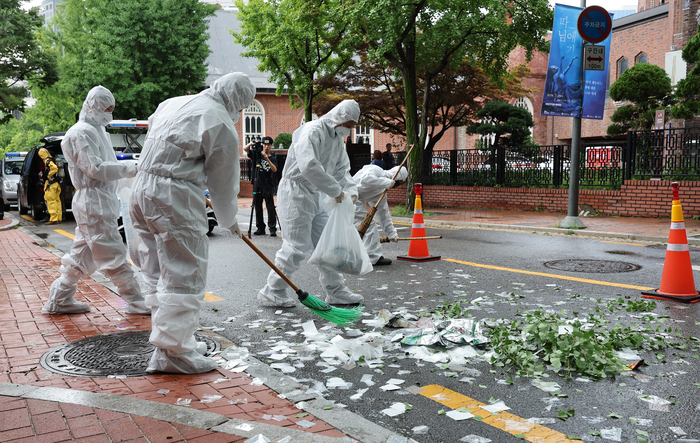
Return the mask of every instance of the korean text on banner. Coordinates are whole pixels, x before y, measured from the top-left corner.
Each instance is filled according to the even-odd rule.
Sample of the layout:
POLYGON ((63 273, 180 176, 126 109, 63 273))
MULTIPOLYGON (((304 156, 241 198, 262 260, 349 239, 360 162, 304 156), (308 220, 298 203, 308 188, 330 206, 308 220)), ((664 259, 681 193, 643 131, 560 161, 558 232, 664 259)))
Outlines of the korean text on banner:
POLYGON ((556 4, 555 8, 553 29, 548 66, 542 105, 541 115, 553 116, 580 117, 582 92, 581 83, 581 68, 582 40, 578 33, 577 26, 577 20, 582 8, 556 4))
POLYGON ((595 46, 604 46, 604 70, 600 71, 592 70, 586 70, 584 73, 584 89, 583 110, 581 118, 588 119, 603 119, 604 115, 609 65, 609 56, 611 48, 611 44, 612 32, 605 40, 595 46))

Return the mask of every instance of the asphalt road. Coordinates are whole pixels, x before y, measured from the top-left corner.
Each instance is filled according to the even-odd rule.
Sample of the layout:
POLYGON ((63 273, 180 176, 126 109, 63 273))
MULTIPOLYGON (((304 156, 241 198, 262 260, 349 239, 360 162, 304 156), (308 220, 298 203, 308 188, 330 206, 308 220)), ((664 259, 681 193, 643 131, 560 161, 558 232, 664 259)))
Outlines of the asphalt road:
MULTIPOLYGON (((641 288, 658 288, 664 264, 665 247, 660 245, 557 235, 474 229, 428 229, 428 235, 443 235, 443 239, 429 242, 430 252, 443 260, 420 263, 398 261, 362 276, 347 276, 348 287, 365 296, 364 315, 356 328, 346 329, 331 325, 302 306, 291 309, 261 308, 254 299, 269 273, 266 265, 245 243, 217 227, 210 238, 210 258, 206 302, 200 323, 245 348, 255 357, 305 384, 309 389, 321 392, 331 408, 344 408, 382 426, 420 442, 486 441, 468 435, 480 436, 495 442, 518 441, 511 433, 528 431, 545 439, 560 435, 577 436, 587 441, 666 442, 700 439, 700 379, 697 368, 700 353, 697 340, 676 340, 681 348, 634 351, 647 365, 600 380, 584 379, 576 372, 568 379, 546 367, 541 378, 526 377, 489 363, 490 346, 408 346, 392 340, 405 329, 388 328, 376 320, 380 309, 432 318, 441 307, 458 305, 464 315, 479 322, 485 331, 502 320, 525 319, 528 312, 557 313, 568 319, 605 318, 595 328, 596 332, 622 327, 639 328, 643 323, 654 328, 677 330, 682 337, 698 337, 699 305, 658 301, 651 312, 640 312, 641 288), (456 420, 445 414, 462 406, 494 403, 501 399, 509 409, 491 418, 484 412, 482 419, 456 420), (571 260, 563 265, 581 264, 579 260, 595 260, 598 267, 576 272, 547 267, 548 261, 571 260), (534 385, 538 381, 555 383, 561 388, 552 394, 534 385), (396 403, 410 406, 394 417, 383 411, 396 403), (313 320, 317 333, 304 333, 303 324, 313 320), (427 434, 414 433, 416 426, 428 426, 427 434), (628 272, 606 272, 621 268, 639 268, 628 272), (556 418, 567 411, 569 419, 556 418), (533 418, 540 426, 522 420, 533 418), (397 387, 385 387, 391 379, 397 387)), ((23 220, 22 224, 60 250, 67 251, 72 241, 63 233, 73 233, 74 223, 46 227, 23 220)), ((315 268, 305 264, 292 278, 297 286, 323 299, 315 268)), ((282 238, 254 237, 253 241, 271 260, 282 242, 282 238)), ((386 258, 407 254, 408 242, 383 245, 386 258)), ((691 262, 700 264, 700 250, 691 247, 691 262)), ((410 236, 410 225, 397 225, 401 237, 410 236)), ((246 214, 239 215, 239 223, 244 230, 249 220, 246 214)), ((629 355, 628 363, 639 360, 629 355)))

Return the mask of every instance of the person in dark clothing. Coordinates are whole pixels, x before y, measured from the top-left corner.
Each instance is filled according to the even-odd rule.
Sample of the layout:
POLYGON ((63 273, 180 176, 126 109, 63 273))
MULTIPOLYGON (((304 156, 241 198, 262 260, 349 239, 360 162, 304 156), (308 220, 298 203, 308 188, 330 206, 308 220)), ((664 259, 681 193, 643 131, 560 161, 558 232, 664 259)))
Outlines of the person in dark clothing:
POLYGON ((383 158, 382 153, 381 151, 377 150, 375 150, 373 154, 373 159, 371 162, 372 165, 375 165, 381 167, 382 169, 386 169, 386 165, 382 158, 383 158))
POLYGON ((253 150, 253 154, 251 157, 251 146, 258 142, 253 141, 244 147, 244 151, 255 162, 253 169, 253 179, 258 182, 253 184, 256 194, 254 200, 255 204, 256 222, 256 230, 253 235, 265 235, 265 223, 263 215, 263 200, 267 209, 270 236, 275 237, 277 229, 276 224, 276 214, 274 201, 275 181, 274 176, 277 171, 278 163, 276 156, 270 152, 273 144, 273 138, 265 136, 262 140, 262 151, 253 150))
POLYGON ((383 157, 382 158, 385 164, 384 169, 388 170, 394 167, 395 163, 395 159, 393 153, 391 152, 392 148, 391 142, 386 144, 386 149, 383 153, 383 157))

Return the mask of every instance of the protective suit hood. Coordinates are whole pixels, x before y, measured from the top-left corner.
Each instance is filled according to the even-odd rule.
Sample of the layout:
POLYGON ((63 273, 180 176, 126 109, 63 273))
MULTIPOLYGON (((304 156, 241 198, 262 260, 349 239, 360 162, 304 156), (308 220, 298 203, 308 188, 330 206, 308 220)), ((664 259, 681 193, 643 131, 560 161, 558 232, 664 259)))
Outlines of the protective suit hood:
POLYGON ((249 106, 255 96, 256 90, 255 86, 249 76, 239 72, 227 74, 212 82, 209 89, 205 90, 201 94, 217 96, 222 100, 228 112, 235 124, 239 119, 241 111, 249 106))
POLYGON ((333 127, 352 121, 356 123, 359 121, 360 113, 360 108, 358 103, 354 100, 343 100, 320 119, 325 120, 333 127))
POLYGON ((90 90, 84 102, 80 113, 79 120, 95 125, 106 126, 110 121, 105 121, 107 113, 109 116, 109 120, 111 120, 111 113, 104 112, 106 109, 115 105, 115 100, 111 92, 106 88, 100 85, 90 90))
POLYGON ((43 160, 45 161, 49 156, 50 158, 50 154, 46 148, 41 148, 38 153, 39 157, 43 160))
POLYGON ((406 180, 408 175, 407 170, 405 167, 400 167, 401 169, 399 170, 399 166, 396 166, 386 171, 387 177, 393 179, 395 174, 399 171, 395 179, 397 181, 404 181, 406 180))

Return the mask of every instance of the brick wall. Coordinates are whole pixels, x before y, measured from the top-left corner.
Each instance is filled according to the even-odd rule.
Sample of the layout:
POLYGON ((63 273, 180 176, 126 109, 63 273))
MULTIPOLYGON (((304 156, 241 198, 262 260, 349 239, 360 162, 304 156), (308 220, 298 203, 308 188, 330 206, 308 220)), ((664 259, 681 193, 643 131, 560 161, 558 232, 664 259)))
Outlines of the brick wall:
MULTIPOLYGON (((568 207, 568 189, 500 188, 478 187, 425 186, 422 198, 424 207, 456 207, 532 211, 539 210, 550 212, 566 212, 568 207)), ((602 214, 641 217, 669 217, 672 198, 671 181, 625 181, 620 191, 579 190, 579 204, 588 204, 602 214)), ((696 181, 680 182, 680 197, 685 217, 700 216, 700 182, 696 181)), ((387 197, 390 204, 404 204, 406 188, 403 186, 389 191, 387 197)))

